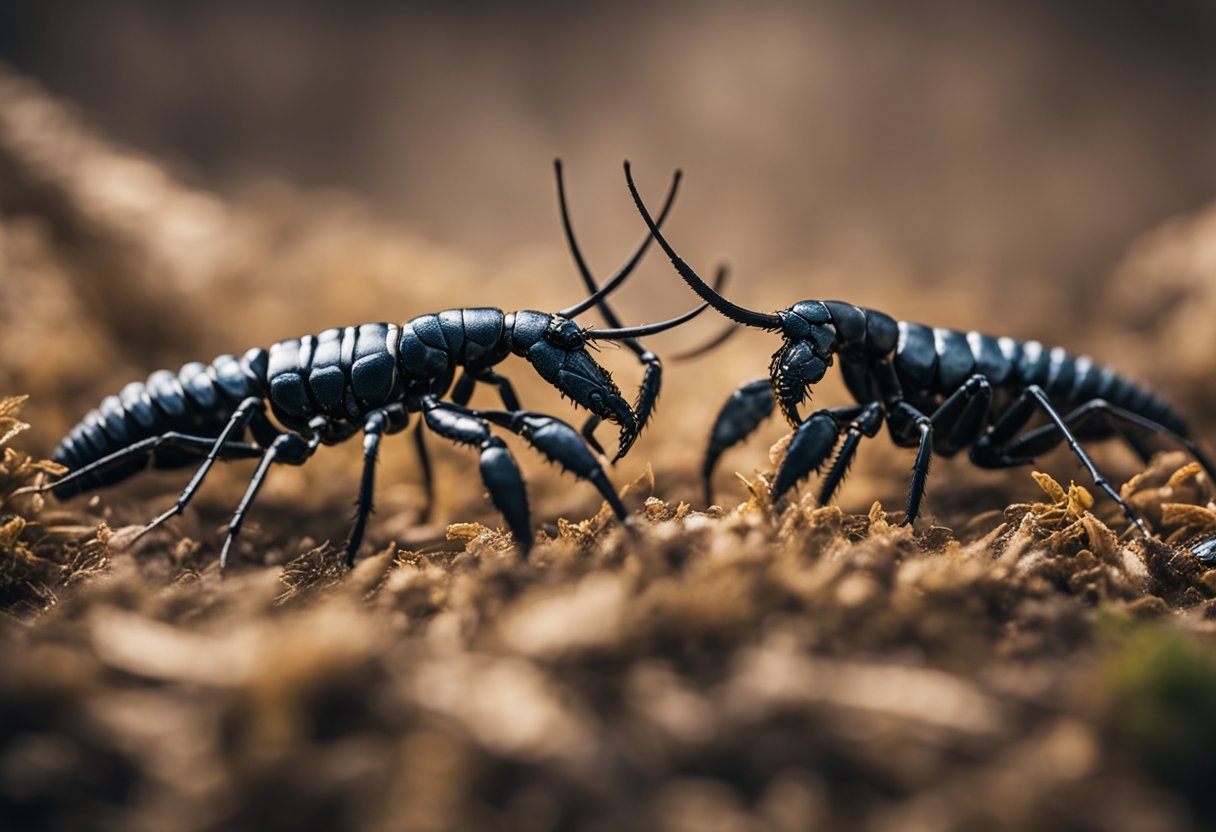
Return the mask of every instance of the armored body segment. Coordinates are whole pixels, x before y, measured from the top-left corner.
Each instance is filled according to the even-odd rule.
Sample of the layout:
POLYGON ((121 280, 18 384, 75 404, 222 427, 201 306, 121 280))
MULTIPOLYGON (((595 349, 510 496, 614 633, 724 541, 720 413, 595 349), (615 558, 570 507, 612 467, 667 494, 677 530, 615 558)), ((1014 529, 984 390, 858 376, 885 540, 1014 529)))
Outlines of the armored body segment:
POLYGON ((361 325, 357 330, 353 363, 350 368, 350 386, 356 400, 365 412, 381 407, 393 399, 397 383, 398 327, 392 324, 375 323, 361 325))
POLYGON ((462 310, 464 342, 462 357, 464 365, 474 371, 493 365, 506 355, 508 350, 504 344, 505 317, 502 311, 494 308, 471 308, 462 310))
POLYGON ((1000 386, 1005 384, 1013 370, 1013 366, 1009 358, 1005 353, 998 339, 972 330, 965 335, 974 359, 975 371, 985 376, 995 386, 1000 386))
POLYGON ((937 354, 933 330, 920 324, 900 322, 894 365, 901 384, 905 389, 918 390, 925 390, 930 387, 936 374, 937 354))
MULTIPOLYGON (((259 395, 263 387, 253 379, 250 369, 265 365, 265 350, 250 350, 240 362, 229 355, 220 356, 209 366, 194 361, 185 365, 176 373, 168 370, 155 371, 146 381, 128 383, 118 395, 106 397, 97 408, 86 415, 52 453, 53 460, 75 470, 138 442, 170 432, 216 436, 229 417, 237 401, 249 395, 259 395)), ((198 456, 170 446, 155 448, 151 456, 136 458, 53 490, 60 498, 121 481, 151 464, 153 468, 170 469, 197 463, 198 456)))
POLYGON ((440 323, 436 315, 424 315, 410 320, 401 327, 398 351, 397 365, 411 392, 418 395, 425 393, 441 394, 450 385, 455 369, 451 357, 446 351, 446 345, 440 323))
POLYGON ((866 316, 864 311, 852 304, 838 301, 827 301, 823 303, 830 312, 833 324, 838 334, 838 349, 843 353, 863 351, 865 346, 866 316))
POLYGON ((268 369, 269 401, 274 414, 285 426, 301 430, 317 412, 309 395, 306 381, 314 340, 311 335, 303 338, 290 339, 273 344, 270 348, 268 369))
POLYGON ((344 365, 343 358, 344 339, 353 338, 353 328, 341 329, 324 330, 317 336, 308 375, 308 385, 312 400, 316 402, 323 414, 332 418, 348 418, 352 415, 347 408, 345 398, 348 377, 344 367, 349 367, 349 359, 344 365))

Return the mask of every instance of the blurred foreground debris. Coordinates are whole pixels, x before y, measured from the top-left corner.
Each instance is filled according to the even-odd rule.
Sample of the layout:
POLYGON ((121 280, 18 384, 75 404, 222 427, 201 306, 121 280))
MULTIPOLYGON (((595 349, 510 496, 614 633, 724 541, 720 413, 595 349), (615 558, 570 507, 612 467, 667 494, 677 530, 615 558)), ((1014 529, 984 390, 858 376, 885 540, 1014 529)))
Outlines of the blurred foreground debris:
MULTIPOLYGON (((0 644, 0 814, 17 828, 217 828, 802 830, 807 829, 1199 829, 1216 818, 1204 777, 1216 734, 1216 656, 1207 644, 1216 578, 1182 548, 1121 539, 1090 512, 1089 492, 1036 474, 1047 501, 1010 506, 1003 522, 979 540, 961 544, 945 528, 893 526, 877 504, 867 518, 807 504, 789 507, 775 523, 763 480, 752 484, 752 499, 732 510, 705 513, 646 497, 634 539, 601 516, 559 525, 522 563, 501 531, 470 523, 453 525, 444 549, 423 553, 390 547, 346 571, 335 548, 315 547, 281 569, 246 569, 221 580, 213 567, 165 569, 149 551, 107 551, 107 530, 79 548, 49 533, 44 505, 16 500, 4 511, 25 510, 0 527, 5 623, 0 644)), ((1166 454, 1124 491, 1168 529, 1188 530, 1212 489, 1178 458, 1166 454)), ((0 498, 49 469, 7 447, 0 498)), ((0 433, 16 435, 19 399, 0 405, 0 433)), ((629 488, 651 490, 649 471, 629 488)))

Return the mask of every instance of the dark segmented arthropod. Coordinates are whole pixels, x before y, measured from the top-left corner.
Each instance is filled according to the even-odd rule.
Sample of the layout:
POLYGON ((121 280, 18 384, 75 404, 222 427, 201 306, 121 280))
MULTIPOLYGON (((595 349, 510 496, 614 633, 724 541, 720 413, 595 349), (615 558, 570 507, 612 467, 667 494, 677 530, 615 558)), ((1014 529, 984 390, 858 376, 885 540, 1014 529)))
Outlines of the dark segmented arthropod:
POLYGON ((682 278, 699 296, 736 324, 780 333, 783 342, 770 361, 769 377, 746 383, 732 394, 715 420, 702 470, 706 500, 711 500, 711 476, 722 452, 747 438, 777 405, 795 432, 771 484, 773 502, 836 454, 822 482, 819 503, 826 504, 840 484, 863 437, 875 437, 885 421, 896 445, 917 448, 904 522, 911 523, 918 515, 932 454, 949 456, 969 447, 971 462, 983 468, 999 468, 1025 464, 1064 441, 1088 471, 1097 485, 1119 505, 1130 522, 1147 536, 1147 527, 1096 468, 1079 441, 1119 436, 1147 462, 1153 436, 1166 437, 1193 455, 1215 483, 1216 468, 1190 437, 1182 415, 1152 391, 1089 358, 1028 341, 898 321, 882 312, 839 301, 802 300, 772 314, 753 311, 730 302, 702 280, 668 243, 639 196, 626 162, 626 179, 639 211, 682 278), (803 419, 798 410, 836 359, 854 404, 818 409, 803 419), (1031 424, 1037 413, 1046 419, 1043 424, 1031 424))
MULTIPOLYGON (((622 396, 611 375, 592 358, 587 347, 597 340, 632 340, 677 326, 699 313, 707 304, 665 322, 630 328, 583 329, 572 319, 599 304, 627 278, 644 254, 652 237, 648 233, 626 264, 605 285, 575 305, 554 313, 526 310, 508 313, 496 308, 461 308, 417 316, 403 324, 375 323, 336 328, 247 351, 243 356, 222 355, 207 365, 192 361, 175 373, 163 369, 107 398, 69 433, 52 456, 69 471, 56 481, 29 490, 50 490, 60 498, 119 482, 145 468, 199 467, 174 505, 142 529, 142 534, 184 510, 216 459, 256 458, 260 461, 228 528, 220 559, 221 567, 271 464, 303 464, 320 445, 339 443, 363 432, 364 462, 354 523, 346 548, 347 562, 354 562, 372 506, 375 465, 382 436, 404 430, 412 413, 421 414, 415 438, 431 503, 431 472, 421 430, 425 427, 450 441, 479 448, 482 481, 525 554, 532 542, 530 515, 523 478, 505 443, 489 430, 492 423, 519 435, 551 461, 594 485, 623 521, 626 512, 600 464, 579 433, 558 418, 522 409, 509 380, 492 369, 513 354, 525 358, 538 374, 596 419, 616 422, 620 431, 618 458, 626 453, 643 427, 659 392, 657 379, 647 375, 635 410, 622 396), (478 382, 496 386, 505 410, 473 410, 466 406, 478 382)), ((659 221, 670 208, 680 182, 676 174, 659 221)), ((562 218, 573 242, 562 192, 562 218)), ((588 274, 580 253, 574 250, 582 274, 588 274)))

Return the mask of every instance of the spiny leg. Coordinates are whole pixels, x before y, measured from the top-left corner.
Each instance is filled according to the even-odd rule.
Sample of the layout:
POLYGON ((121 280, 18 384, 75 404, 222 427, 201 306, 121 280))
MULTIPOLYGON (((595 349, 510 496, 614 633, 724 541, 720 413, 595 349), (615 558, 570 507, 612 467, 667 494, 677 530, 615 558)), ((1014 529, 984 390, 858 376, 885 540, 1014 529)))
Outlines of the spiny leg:
POLYGON ((933 425, 928 417, 906 402, 899 402, 891 415, 892 419, 907 419, 914 424, 920 435, 917 455, 914 463, 904 523, 911 526, 918 515, 923 498, 933 451, 933 425))
POLYGON ((517 411, 512 413, 491 411, 475 411, 476 414, 521 436, 534 448, 561 468, 594 485, 611 507, 618 518, 623 522, 627 516, 627 511, 595 456, 574 428, 555 417, 526 411, 517 411))
POLYGON ((172 517, 182 513, 201 485, 204 479, 232 435, 242 433, 249 422, 263 407, 263 399, 251 396, 240 403, 219 435, 215 440, 206 457, 176 501, 174 505, 155 518, 138 532, 135 539, 141 537, 172 517))
POLYGON ((848 424, 846 436, 840 451, 822 484, 818 500, 820 506, 827 505, 842 481, 851 463, 862 436, 873 438, 881 427, 884 416, 881 403, 873 402, 848 424))
MULTIPOLYGON (((1151 536, 1143 521, 1115 490, 1097 468, 1068 427, 1064 419, 1052 405, 1045 392, 1036 384, 1027 387, 1005 415, 1017 410, 1016 418, 1021 418, 1029 402, 1029 411, 1020 423, 1024 423, 1035 408, 1041 409, 1051 421, 1074 454, 1090 474, 1096 486, 1102 490, 1120 507, 1128 521, 1134 525, 1146 538, 1151 536)), ((1011 464, 1027 463, 1034 460, 1016 456, 1010 451, 1016 443, 1011 441, 1012 435, 1006 436, 1000 435, 1001 441, 985 443, 980 459, 976 461, 976 451, 980 451, 980 442, 973 451, 973 460, 986 467, 1000 467, 1011 464)), ((1000 423, 984 439, 992 437, 1000 423)))
POLYGON ((467 405, 478 382, 493 385, 497 388, 500 400, 506 410, 512 411, 523 410, 510 379, 492 370, 473 372, 465 370, 460 377, 454 387, 450 398, 452 402, 463 407, 467 405))
POLYGON ((701 470, 702 485, 706 503, 712 503, 712 478, 717 462, 727 449, 746 440, 774 410, 774 399, 769 378, 764 378, 748 382, 733 392, 724 404, 717 416, 711 432, 708 446, 701 470))
POLYGON ((525 558, 533 545, 528 503, 525 484, 521 473, 509 450, 500 438, 492 435, 485 421, 464 408, 439 402, 434 399, 425 399, 424 403, 423 420, 429 429, 454 442, 475 447, 480 450, 480 469, 483 482, 495 507, 503 516, 522 554, 525 558))
POLYGON ((838 443, 844 426, 860 415, 866 406, 860 405, 847 405, 842 407, 821 409, 809 415, 795 430, 773 481, 770 496, 773 503, 777 503, 790 488, 816 470, 827 460, 838 443))
POLYGON ((300 436, 290 433, 283 433, 276 437, 264 453, 243 497, 230 522, 220 556, 220 571, 225 569, 230 549, 242 526, 244 518, 263 484, 269 469, 278 457, 282 457, 282 463, 300 465, 313 454, 322 440, 319 430, 306 441, 300 436))

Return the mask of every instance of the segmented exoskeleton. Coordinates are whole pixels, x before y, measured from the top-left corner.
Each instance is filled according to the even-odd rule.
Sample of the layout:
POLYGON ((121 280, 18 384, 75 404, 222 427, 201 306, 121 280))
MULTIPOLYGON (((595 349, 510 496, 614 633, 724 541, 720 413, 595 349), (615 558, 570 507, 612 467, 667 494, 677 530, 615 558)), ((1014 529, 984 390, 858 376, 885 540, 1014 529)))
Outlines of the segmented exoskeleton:
MULTIPOLYGON (((221 569, 246 514, 273 463, 301 465, 322 445, 342 442, 363 432, 364 461, 354 524, 346 548, 347 562, 353 562, 373 506, 374 471, 382 436, 405 430, 412 413, 420 414, 415 439, 426 483, 428 510, 432 493, 431 472, 422 432, 423 427, 451 441, 480 449, 480 473, 490 496, 525 555, 532 543, 530 515, 522 474, 503 441, 490 432, 492 423, 519 435, 553 462, 595 486, 623 521, 626 512, 600 464, 579 433, 558 418, 522 409, 510 381, 493 369, 512 354, 525 358, 540 376, 593 415, 584 435, 590 437, 598 420, 614 421, 621 430, 617 458, 624 456, 647 421, 659 392, 658 361, 651 362, 635 408, 623 398, 611 375, 590 356, 587 345, 596 340, 633 340, 680 325, 703 310, 706 304, 669 321, 633 328, 584 329, 571 320, 600 303, 627 278, 644 254, 652 237, 648 233, 626 264, 603 286, 579 303, 554 313, 526 310, 508 313, 496 308, 460 308, 418 316, 403 324, 375 323, 336 328, 247 351, 243 356, 222 355, 207 365, 194 361, 175 373, 163 369, 107 398, 69 433, 52 456, 69 471, 56 481, 40 487, 62 498, 118 482, 151 465, 156 468, 200 467, 174 505, 140 531, 140 535, 183 511, 217 459, 258 458, 259 463, 229 525, 220 558, 221 569), (505 410, 474 410, 466 407, 477 382, 496 386, 505 410)), ((559 168, 558 181, 562 218, 581 273, 593 284, 571 230, 559 168)), ((676 175, 659 221, 670 208, 680 181, 676 175)))
POLYGON ((770 487, 772 500, 778 502, 792 486, 826 463, 839 444, 839 450, 822 482, 819 503, 826 504, 840 484, 863 437, 875 437, 885 421, 896 445, 917 448, 905 518, 910 524, 919 513, 932 454, 952 455, 969 447, 971 462, 986 469, 1028 464, 1038 455, 1065 441, 1099 487, 1119 505, 1129 521, 1147 536, 1147 527, 1096 468, 1079 441, 1119 436, 1147 462, 1151 436, 1166 437, 1193 455, 1216 483, 1216 467, 1190 438, 1182 416, 1155 393, 1089 358, 1028 341, 897 321, 881 312, 838 301, 803 300, 775 313, 758 313, 730 302, 705 283, 668 243, 640 198, 626 162, 626 179, 639 211, 682 278, 703 299, 736 324, 781 333, 782 345, 772 356, 768 377, 747 383, 733 393, 715 420, 701 474, 707 502, 712 499, 711 477, 723 451, 745 440, 777 406, 795 431, 770 487), (836 359, 855 404, 821 409, 802 419, 799 408, 836 359), (1046 418, 1044 424, 1028 427, 1037 413, 1046 418))

